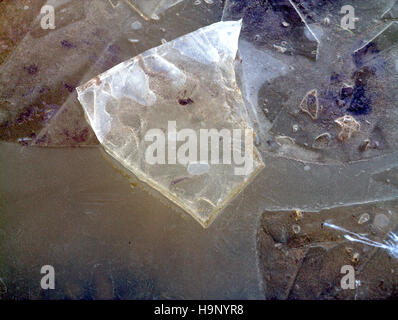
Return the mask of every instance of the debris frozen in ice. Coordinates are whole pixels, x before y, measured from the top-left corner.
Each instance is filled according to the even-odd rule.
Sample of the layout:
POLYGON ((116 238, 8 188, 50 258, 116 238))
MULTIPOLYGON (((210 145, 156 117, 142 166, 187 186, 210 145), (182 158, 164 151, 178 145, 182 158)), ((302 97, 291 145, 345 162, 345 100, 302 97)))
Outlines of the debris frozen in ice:
POLYGON ((361 59, 358 57, 366 55, 369 51, 372 52, 379 53, 385 50, 392 48, 398 41, 398 22, 392 22, 382 30, 370 40, 364 44, 361 48, 357 49, 354 53, 354 57, 357 59, 361 59))
MULTIPOLYGON (((370 224, 358 225, 358 219, 365 212, 381 212, 395 211, 397 207, 397 200, 390 202, 379 202, 348 206, 340 206, 319 211, 306 211, 302 219, 298 223, 294 210, 272 210, 263 212, 261 222, 258 226, 257 241, 257 250, 260 261, 259 265, 263 275, 264 291, 267 299, 354 299, 354 292, 350 290, 341 290, 340 284, 341 276, 341 266, 355 263, 356 269, 361 271, 362 285, 358 297, 362 299, 379 297, 373 293, 380 284, 380 278, 385 279, 397 271, 397 261, 391 258, 390 254, 397 257, 398 239, 395 235, 389 232, 396 229, 398 218, 395 214, 391 215, 391 222, 388 229, 376 229, 370 224), (365 237, 361 232, 371 233, 380 239, 388 238, 386 242, 378 241, 386 251, 376 255, 374 250, 368 250, 359 243, 353 243, 344 238, 344 233, 337 232, 325 224, 325 220, 336 226, 344 225, 345 229, 354 230, 360 236, 365 237), (296 233, 297 225, 300 225, 300 232, 296 233), (380 265, 384 266, 378 269, 380 265)), ((385 297, 394 296, 396 292, 392 289, 380 294, 385 297)), ((351 233, 342 231, 353 238, 358 239, 351 233)), ((395 282, 395 274, 390 281, 395 282)))
POLYGON ((368 220, 369 222, 370 216, 368 213, 363 213, 360 217, 359 221, 358 219, 358 224, 363 224, 367 222, 368 220))
POLYGON ((316 137, 312 146, 316 149, 322 149, 327 148, 332 138, 330 134, 331 133, 325 132, 327 133, 323 133, 316 137))
MULTIPOLYGON (((121 252, 119 269, 110 268, 115 297, 126 297, 126 292, 153 298, 166 297, 196 298, 206 296, 229 298, 262 298, 261 289, 267 297, 314 298, 350 298, 350 290, 340 290, 340 265, 350 264, 355 252, 360 252, 359 266, 362 282, 358 297, 367 298, 395 296, 389 284, 397 283, 397 262, 382 251, 369 261, 373 250, 361 251, 362 244, 342 241, 342 234, 333 230, 324 231, 319 225, 331 213, 327 210, 314 214, 308 211, 343 206, 336 216, 336 224, 357 232, 356 227, 385 237, 374 222, 358 225, 359 216, 364 212, 372 213, 372 220, 380 212, 372 207, 359 207, 348 213, 344 205, 396 198, 398 193, 397 168, 387 171, 396 161, 398 153, 387 155, 388 150, 398 150, 394 140, 396 129, 396 80, 398 69, 396 46, 379 53, 371 48, 356 65, 351 54, 384 26, 374 26, 373 16, 355 10, 361 20, 353 34, 337 29, 339 11, 325 9, 326 5, 340 1, 300 0, 301 9, 313 31, 319 25, 321 44, 317 62, 294 53, 294 45, 289 41, 274 44, 285 49, 283 54, 247 38, 240 40, 240 57, 235 64, 242 66, 246 79, 241 86, 242 92, 250 92, 248 107, 259 111, 257 115, 267 130, 274 122, 273 131, 281 145, 277 152, 293 143, 303 147, 290 154, 294 159, 308 159, 315 149, 327 150, 323 157, 309 158, 323 163, 306 165, 297 161, 267 155, 266 161, 268 168, 244 195, 228 207, 228 213, 218 219, 211 231, 203 233, 190 219, 181 219, 137 189, 131 194, 113 171, 107 171, 96 150, 46 150, 21 148, 10 144, 2 144, 1 154, 5 160, 2 173, 13 178, 2 188, 9 200, 5 213, 21 209, 24 215, 10 215, 10 225, 35 226, 34 230, 23 229, 23 235, 13 244, 13 236, 2 237, 9 240, 4 247, 18 246, 6 263, 18 261, 17 270, 32 264, 22 252, 31 252, 40 241, 33 241, 37 227, 46 228, 45 216, 68 222, 75 235, 66 238, 69 250, 68 260, 82 261, 78 268, 89 278, 93 260, 102 263, 107 260, 107 252, 121 252), (305 93, 317 87, 320 104, 324 107, 317 121, 300 112, 287 123, 277 119, 295 113, 305 93), (333 121, 348 112, 361 124, 361 131, 344 144, 336 140, 340 129, 333 121), (263 215, 271 218, 266 225, 269 245, 263 252, 263 258, 256 264, 255 232, 258 216, 264 210, 270 210, 263 215), (87 259, 69 259, 81 257, 75 243, 88 245, 93 254, 87 259), (134 264, 143 272, 126 274, 123 262, 134 256, 134 264), (32 207, 29 202, 37 193, 52 192, 53 196, 32 207), (96 241, 84 241, 88 234, 98 240, 109 238, 110 233, 118 241, 110 241, 98 251, 96 241), (352 164, 323 165, 329 158, 345 161, 378 157, 352 164), (151 279, 158 279, 141 288, 142 281, 147 276, 146 270, 151 270, 151 279), (298 223, 295 208, 305 209, 305 216, 298 223), (76 220, 68 214, 71 201, 75 206, 76 220), (34 182, 43 180, 39 189, 26 181, 28 176, 34 182), (124 286, 126 278, 134 280, 134 288, 124 286), (259 268, 264 268, 264 280, 256 276, 259 268), (321 10, 310 19, 305 11, 321 10), (79 211, 90 215, 89 222, 79 216, 79 211), (301 231, 295 235, 292 223, 300 225, 301 231), (109 223, 109 211, 119 216, 109 223), (58 214, 54 217, 52 202, 57 204, 58 214), (81 225, 77 231, 73 226, 77 219, 81 225), (330 17, 327 24, 321 23, 325 16, 330 17), (380 290, 380 279, 384 279, 384 288, 380 290), (37 220, 36 212, 41 212, 42 219, 37 220), (362 145, 361 154, 354 153, 362 145), (290 210, 287 214, 275 210, 290 210), (200 269, 202 277, 195 277, 200 269)), ((110 39, 120 46, 120 38, 141 40, 133 44, 127 43, 130 57, 159 44, 162 38, 170 40, 180 35, 177 30, 193 30, 200 27, 193 25, 202 14, 185 14, 186 23, 179 21, 173 13, 188 6, 183 5, 170 11, 173 18, 151 23, 134 16, 124 20, 118 14, 126 7, 124 1, 113 11, 106 1, 92 1, 95 11, 89 15, 92 26, 85 22, 85 30, 70 25, 29 42, 16 53, 15 67, 2 69, 2 85, 9 81, 9 89, 3 90, 13 110, 30 99, 9 99, 11 90, 31 83, 24 79, 19 83, 11 74, 31 76, 38 68, 34 84, 41 88, 45 77, 54 84, 72 69, 81 70, 78 63, 93 64, 82 57, 85 41, 96 42, 91 33, 83 33, 93 27, 112 32, 110 39), (63 34, 69 40, 61 53, 53 48, 63 34), (139 33, 132 30, 131 23, 138 20, 146 24, 139 33), (101 12, 113 14, 121 23, 108 23, 101 12), (125 37, 118 24, 131 33, 125 37), (76 30, 82 32, 82 37, 76 37, 76 30), (99 3, 105 3, 108 7, 97 7, 99 3), (31 60, 40 63, 22 63, 31 60), (55 66, 68 66, 61 70, 55 66)), ((74 126, 77 117, 62 112, 73 106, 73 101, 65 103, 58 98, 60 110, 37 139, 43 141, 47 130, 57 135, 74 126)), ((193 161, 184 173, 175 177, 169 187, 176 190, 206 176, 207 165, 193 161)), ((193 107, 197 101, 187 93, 179 92, 180 107, 193 107)), ((87 293, 81 280, 77 280, 73 272, 66 271, 65 276, 83 294, 87 293)), ((12 291, 8 297, 16 296, 15 292, 25 294, 25 287, 17 289, 11 278, 3 278, 12 291)), ((36 109, 25 109, 20 120, 29 125, 28 119, 36 117, 36 109)), ((31 100, 46 101, 46 116, 52 116, 56 106, 39 96, 31 100)), ((385 9, 381 1, 365 1, 383 9, 375 12, 379 18, 385 9)), ((396 204, 390 208, 393 214, 380 210, 391 220, 396 219, 396 204)), ((57 239, 53 238, 49 256, 57 254, 57 239)), ((263 139, 262 145, 276 146, 272 139, 263 139)), ((3 228, 2 235, 12 235, 13 228, 3 228)), ((85 82, 77 75, 71 77, 75 84, 85 82)), ((84 76, 86 80, 112 67, 84 76)), ((0 118, 9 117, 5 109, 0 109, 0 118)), ((17 136, 23 144, 32 138, 17 136)), ((273 25, 288 29, 279 20, 273 25)), ((108 36, 101 35, 100 41, 108 42, 108 36)), ((71 142, 80 137, 69 133, 71 142)), ((101 50, 95 50, 102 62, 101 50)), ((75 131, 83 137, 87 131, 75 131)), ((57 91, 59 87, 51 85, 52 90, 57 91)), ((28 275, 19 281, 26 282, 28 275)), ((261 30, 259 39, 266 30, 261 30)))
POLYGON ((244 26, 240 43, 240 53, 241 63, 236 67, 242 82, 242 93, 251 111, 254 126, 259 132, 261 148, 278 155, 304 161, 312 161, 324 163, 350 162, 378 157, 394 151, 398 146, 398 116, 396 109, 398 98, 396 71, 398 49, 396 45, 396 22, 381 26, 376 29, 374 19, 380 18, 382 5, 360 0, 356 4, 356 16, 369 16, 368 20, 359 22, 353 35, 343 31, 338 23, 332 23, 332 18, 340 15, 341 3, 336 1, 324 1, 319 5, 312 1, 242 1, 230 0, 226 2, 223 19, 242 18, 244 26), (348 131, 341 132, 335 121, 346 115, 352 116, 362 129, 354 135, 348 131), (295 35, 300 30, 305 30, 301 33, 307 42, 301 49, 311 47, 311 42, 317 50, 299 50, 302 41, 295 35), (280 136, 291 138, 294 144, 276 144, 280 136), (279 72, 274 72, 271 65, 278 66, 279 72), (296 17, 292 23, 285 16, 296 17), (369 145, 362 147, 366 139, 370 141, 369 145), (329 17, 329 23, 323 23, 325 17, 329 17), (296 124, 299 128, 298 132, 292 129, 296 124), (314 92, 306 97, 314 99, 302 99, 310 92, 314 92), (305 112, 298 112, 300 104, 305 112), (284 26, 284 22, 288 22, 290 26, 284 26), (317 52, 316 58, 311 53, 317 52))
POLYGON ((294 233, 296 234, 300 233, 301 227, 298 225, 293 225, 292 228, 294 233))
POLYGON ((77 99, 75 88, 80 83, 84 83, 95 76, 128 59, 158 45, 163 37, 172 39, 219 20, 223 8, 215 7, 210 13, 205 6, 195 7, 187 1, 186 5, 174 8, 182 14, 159 22, 145 21, 123 0, 113 0, 114 8, 109 1, 47 0, 31 1, 30 10, 21 10, 21 5, 16 1, 0 2, 0 140, 27 145, 50 147, 87 146, 98 145, 98 141, 84 118, 84 113, 77 99), (56 29, 42 29, 40 25, 40 9, 46 3, 55 6, 56 29), (198 19, 186 19, 194 14, 198 19))
POLYGON ((229 21, 214 24, 150 50, 103 73, 77 89, 79 98, 91 126, 105 150, 141 180, 159 192, 189 213, 206 228, 216 215, 263 167, 261 157, 253 144, 253 132, 249 125, 248 114, 235 80, 234 61, 236 56, 241 25, 241 21, 229 21), (200 161, 197 149, 199 145, 200 161), (209 136, 211 144, 209 149, 209 136))
POLYGON ((355 264, 357 264, 359 260, 360 256, 361 255, 357 252, 353 254, 352 259, 351 261, 355 264))
POLYGON ((307 93, 300 104, 300 110, 306 113, 314 120, 318 119, 319 110, 319 106, 318 95, 316 88, 307 93))
POLYGON ((360 125, 352 116, 348 115, 344 115, 344 116, 335 120, 335 121, 341 128, 341 130, 339 134, 339 139, 342 141, 346 141, 350 139, 352 135, 352 134, 356 133, 360 131, 360 125))

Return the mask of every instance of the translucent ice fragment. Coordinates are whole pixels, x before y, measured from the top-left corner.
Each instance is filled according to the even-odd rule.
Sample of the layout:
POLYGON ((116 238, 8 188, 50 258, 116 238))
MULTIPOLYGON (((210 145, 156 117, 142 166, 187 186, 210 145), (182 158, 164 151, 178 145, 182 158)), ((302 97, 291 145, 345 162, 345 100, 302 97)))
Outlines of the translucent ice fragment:
POLYGON ((300 105, 301 112, 302 111, 306 113, 314 120, 318 119, 319 107, 318 94, 316 89, 314 89, 307 93, 305 97, 303 99, 300 105))
POLYGON ((242 190, 263 167, 261 157, 253 144, 253 130, 249 125, 248 114, 235 79, 234 65, 241 26, 241 21, 229 21, 214 24, 150 50, 111 69, 78 88, 78 97, 86 114, 87 119, 105 150, 134 175, 190 214, 206 228, 232 198, 242 190))
POLYGON ((342 4, 337 1, 314 1, 278 0, 260 1, 226 0, 223 19, 243 19, 243 26, 239 49, 240 60, 237 66, 238 79, 242 82, 242 93, 253 119, 253 125, 258 133, 258 146, 274 154, 299 160, 324 163, 349 162, 375 158, 396 151, 398 140, 397 109, 398 93, 396 80, 398 67, 397 52, 397 21, 379 28, 374 23, 393 1, 374 2, 363 0, 358 0, 355 8, 356 14, 369 17, 351 36, 341 29, 340 22, 331 18, 339 15, 342 4), (343 118, 345 114, 356 119, 343 118))
POLYGON ((339 138, 341 141, 345 141, 350 139, 353 133, 357 133, 360 129, 360 125, 353 117, 348 115, 344 115, 344 116, 337 119, 335 121, 341 128, 341 130, 339 134, 339 138))
POLYGON ((394 258, 398 258, 398 237, 395 233, 391 232, 389 234, 388 240, 386 240, 382 243, 371 240, 359 234, 350 231, 336 225, 331 224, 327 223, 324 223, 324 226, 347 233, 344 237, 349 241, 362 243, 367 245, 387 250, 394 258))

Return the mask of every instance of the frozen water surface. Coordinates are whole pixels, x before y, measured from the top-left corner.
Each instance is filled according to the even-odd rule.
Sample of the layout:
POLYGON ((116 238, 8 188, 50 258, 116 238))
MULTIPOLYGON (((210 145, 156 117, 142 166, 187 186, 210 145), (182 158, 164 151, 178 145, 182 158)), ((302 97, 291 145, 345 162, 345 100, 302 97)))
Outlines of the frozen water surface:
MULTIPOLYGON (((132 1, 145 17, 125 1, 64 1, 57 6, 58 27, 53 31, 40 29, 40 9, 47 1, 0 2, 0 218, 0 298, 143 299, 249 299, 381 299, 397 297, 397 259, 385 248, 368 245, 377 243, 395 247, 389 232, 397 233, 398 162, 397 143, 397 83, 396 0, 352 1, 357 19, 354 30, 347 31, 340 27, 342 1, 297 0, 293 1, 216 1, 212 4, 187 0, 164 2, 166 10, 144 12, 139 1, 132 1), (235 69, 250 123, 255 129, 257 146, 266 167, 223 211, 207 230, 187 215, 176 210, 139 183, 130 181, 101 148, 77 98, 75 88, 124 61, 179 37, 220 21, 241 20, 243 24, 235 69), (53 292, 42 291, 39 286, 41 265, 54 265, 58 284, 53 292), (341 290, 341 270, 343 264, 355 267, 358 286, 354 290, 341 290), (348 139, 338 139, 343 128, 336 120, 350 115, 360 126, 348 139), (326 227, 325 222, 361 236, 351 238, 370 242, 362 243, 343 236, 348 233, 326 227)), ((191 174, 206 173, 206 164, 192 163, 187 169, 191 174)), ((176 77, 173 86, 184 80, 176 77)))

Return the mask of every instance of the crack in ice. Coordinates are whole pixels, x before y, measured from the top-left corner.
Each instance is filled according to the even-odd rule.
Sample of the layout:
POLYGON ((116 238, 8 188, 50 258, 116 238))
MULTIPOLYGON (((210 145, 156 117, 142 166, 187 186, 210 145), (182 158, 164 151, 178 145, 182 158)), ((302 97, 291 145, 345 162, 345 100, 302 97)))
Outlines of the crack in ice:
POLYGON ((398 259, 398 237, 394 232, 390 232, 388 236, 388 240, 384 240, 383 243, 377 242, 369 239, 361 235, 345 229, 339 226, 328 223, 324 223, 324 226, 346 233, 344 236, 347 240, 364 244, 375 247, 384 249, 388 251, 393 257, 398 259))

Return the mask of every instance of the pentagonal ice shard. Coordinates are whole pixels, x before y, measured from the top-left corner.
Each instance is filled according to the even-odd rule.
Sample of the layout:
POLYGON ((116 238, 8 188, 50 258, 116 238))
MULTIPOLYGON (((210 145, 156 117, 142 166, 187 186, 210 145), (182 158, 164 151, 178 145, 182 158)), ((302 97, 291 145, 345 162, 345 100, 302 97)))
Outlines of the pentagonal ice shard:
POLYGON ((105 150, 139 179, 153 188, 190 214, 206 228, 234 196, 240 192, 263 167, 261 157, 253 144, 254 131, 250 128, 246 109, 235 79, 234 66, 241 26, 241 21, 227 21, 213 24, 151 50, 120 64, 78 88, 78 96, 91 126, 105 150))

